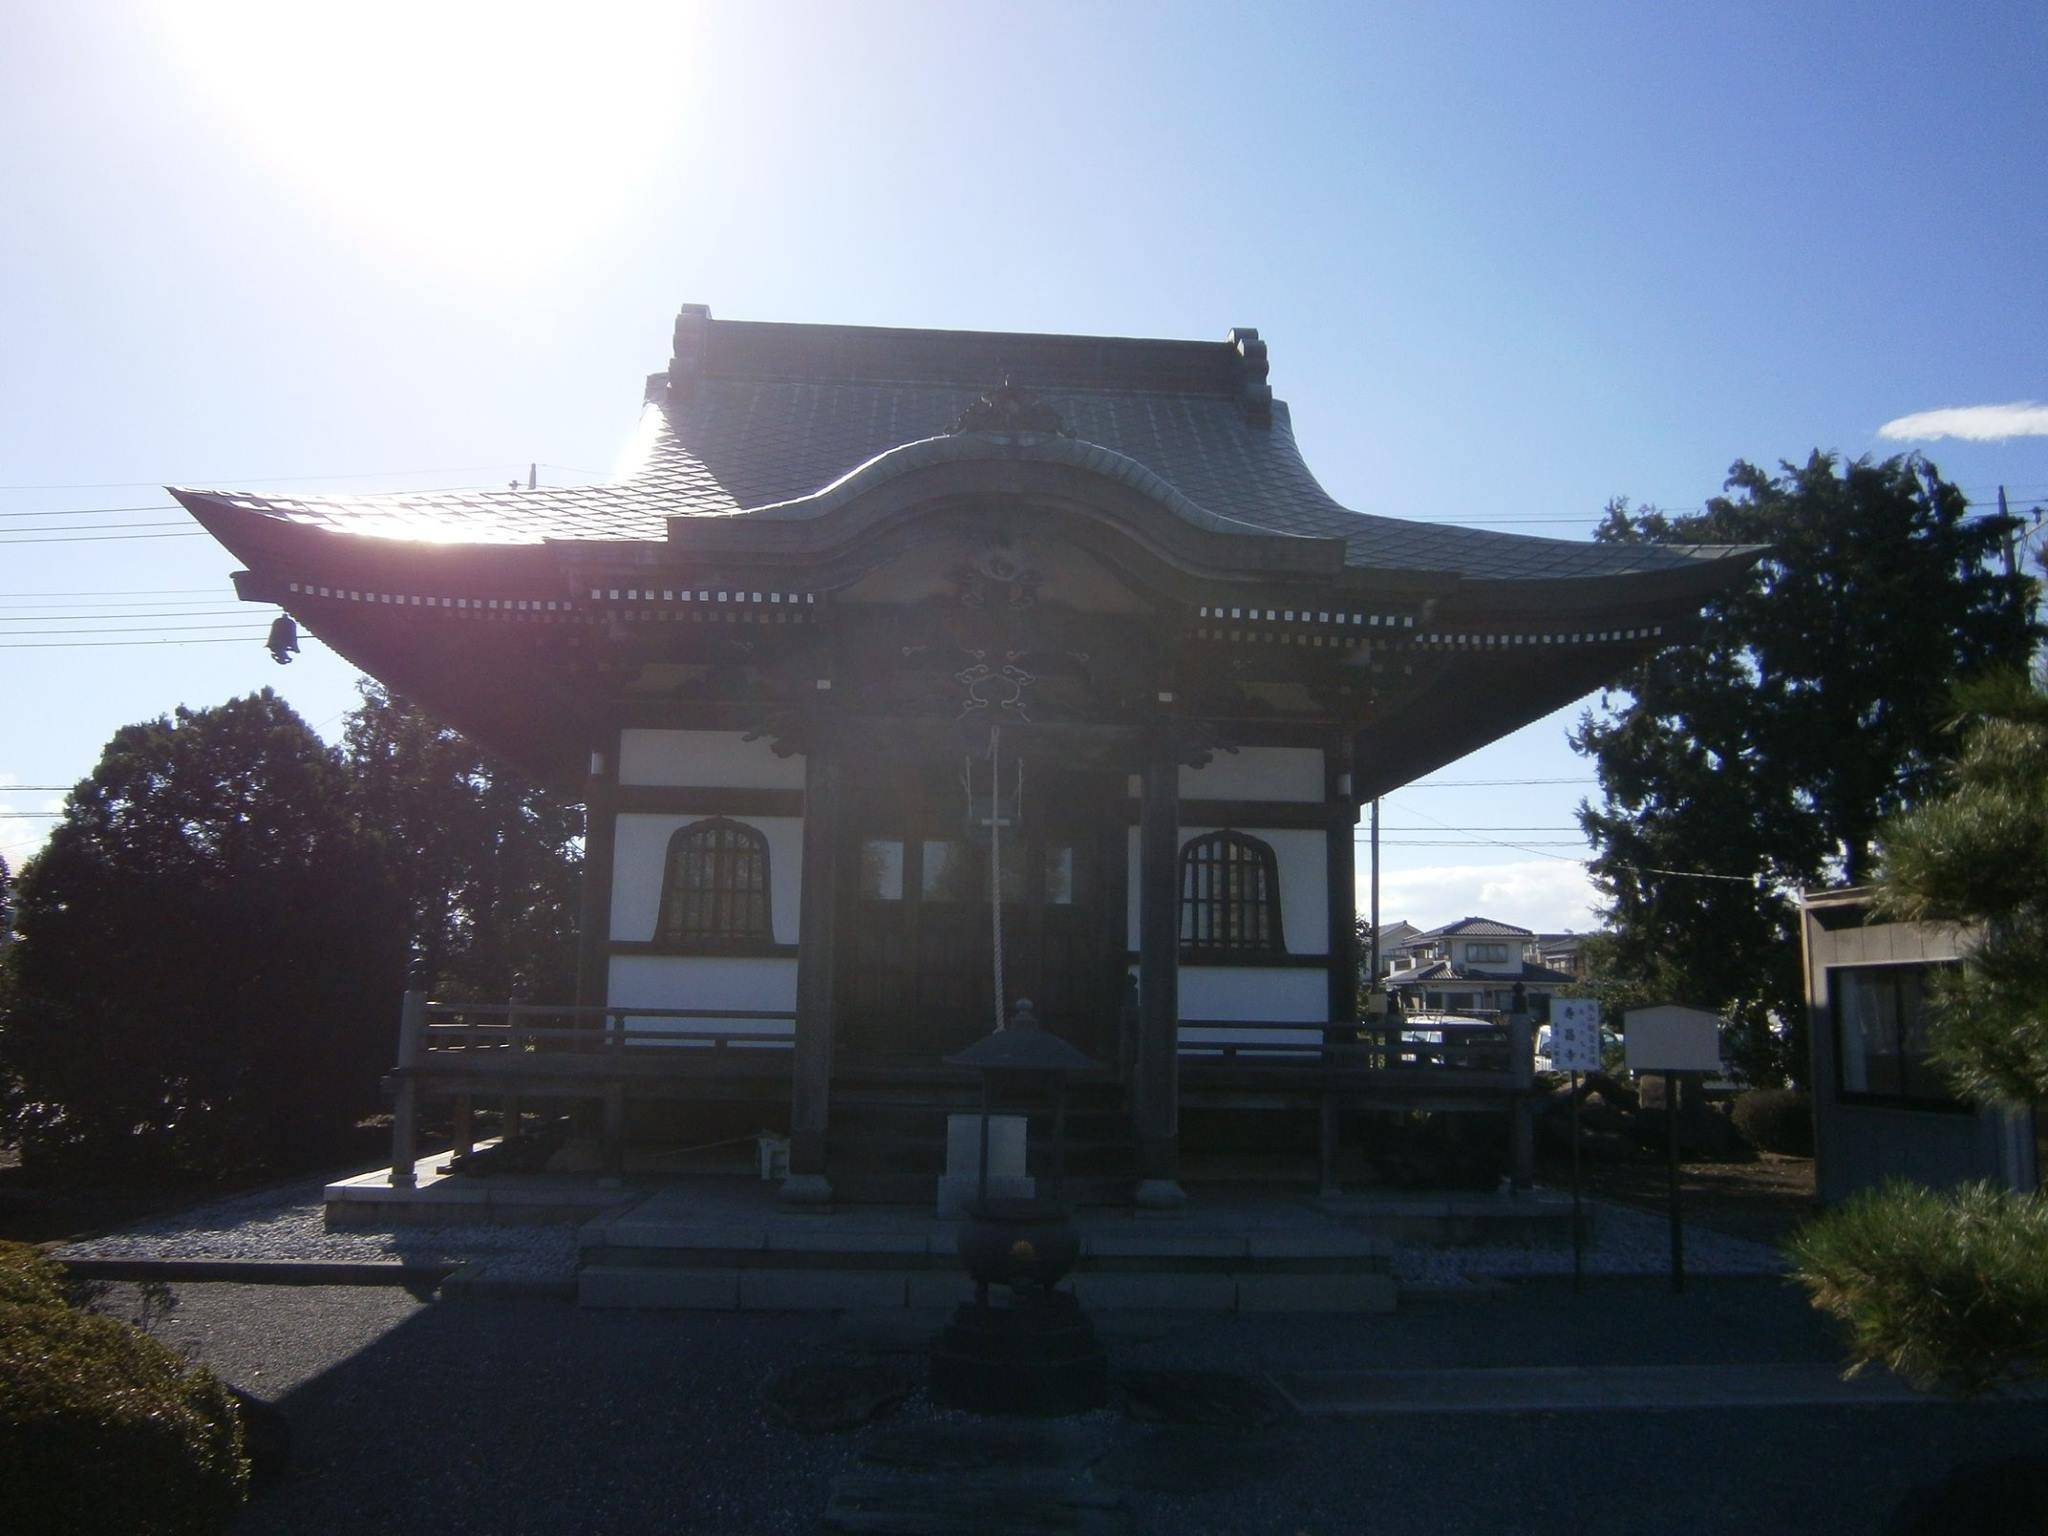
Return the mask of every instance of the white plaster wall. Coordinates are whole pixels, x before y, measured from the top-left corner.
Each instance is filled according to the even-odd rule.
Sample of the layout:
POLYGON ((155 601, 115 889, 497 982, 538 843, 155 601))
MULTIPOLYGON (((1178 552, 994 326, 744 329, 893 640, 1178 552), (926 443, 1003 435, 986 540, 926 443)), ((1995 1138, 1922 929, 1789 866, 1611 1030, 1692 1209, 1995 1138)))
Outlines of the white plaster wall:
POLYGON ((618 782, 632 786, 802 789, 804 782, 804 757, 777 758, 766 739, 746 740, 741 732, 627 729, 621 733, 618 782))
MULTIPOLYGON (((1294 955, 1316 955, 1328 953, 1328 895, 1325 866, 1327 833, 1316 829, 1265 829, 1247 826, 1234 829, 1262 839, 1273 848, 1280 879, 1283 939, 1287 953, 1294 955)), ((1140 855, 1138 827, 1127 831, 1127 874, 1126 949, 1135 951, 1139 946, 1140 855)), ((1208 827, 1181 827, 1180 847, 1194 838, 1219 829, 1208 827)))
MULTIPOLYGON (((610 958, 607 991, 610 1006, 628 1008, 673 1008, 697 1010, 795 1010, 797 962, 793 959, 686 956, 621 955, 610 958)), ((762 1037, 764 1045, 791 1040, 794 1025, 786 1020, 711 1019, 668 1021, 672 1028, 720 1028, 762 1037)), ((635 1030, 660 1031, 666 1021, 642 1018, 631 1022, 635 1030)))
POLYGON ((1267 1021, 1296 1020, 1319 1023, 1327 1022, 1328 992, 1326 973, 1322 968, 1267 968, 1182 965, 1179 971, 1179 1015, 1184 1019, 1247 1019, 1267 1021))
MULTIPOLYGON (((645 942, 653 939, 657 927, 667 848, 670 837, 678 829, 709 818, 701 815, 635 813, 620 814, 616 819, 610 935, 615 940, 645 942)), ((762 831, 769 847, 772 938, 779 943, 797 943, 802 842, 800 817, 736 817, 732 819, 762 831)), ((614 1005, 627 1005, 613 993, 614 1005)))
POLYGON ((1327 973, 1319 968, 1268 968, 1183 965, 1178 977, 1179 1015, 1182 1019, 1243 1020, 1278 1022, 1299 1020, 1319 1027, 1297 1030, 1261 1031, 1181 1027, 1180 1038, 1184 1047, 1219 1044, 1317 1045, 1323 1040, 1320 1026, 1328 1021, 1327 973))
POLYGON ((1324 762, 1322 750, 1311 748, 1247 747, 1233 753, 1220 751, 1202 769, 1183 767, 1179 770, 1179 794, 1184 798, 1302 802, 1320 803, 1324 798, 1324 762))

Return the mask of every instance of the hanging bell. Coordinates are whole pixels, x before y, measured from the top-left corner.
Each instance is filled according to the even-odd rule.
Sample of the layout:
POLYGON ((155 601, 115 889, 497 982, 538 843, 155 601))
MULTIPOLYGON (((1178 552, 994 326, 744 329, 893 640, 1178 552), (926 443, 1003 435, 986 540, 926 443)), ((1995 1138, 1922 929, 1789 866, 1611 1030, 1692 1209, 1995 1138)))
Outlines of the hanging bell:
POLYGON ((275 662, 281 665, 289 664, 292 656, 300 651, 296 622, 290 615, 281 613, 273 621, 265 644, 275 662))

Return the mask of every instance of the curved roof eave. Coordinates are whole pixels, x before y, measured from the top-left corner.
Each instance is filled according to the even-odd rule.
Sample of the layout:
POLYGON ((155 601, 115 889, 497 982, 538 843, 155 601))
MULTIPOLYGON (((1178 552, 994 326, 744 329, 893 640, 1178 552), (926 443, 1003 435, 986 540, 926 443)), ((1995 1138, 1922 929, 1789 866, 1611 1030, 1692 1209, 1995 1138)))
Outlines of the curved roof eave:
POLYGON ((752 508, 735 515, 777 521, 819 517, 897 478, 934 465, 973 462, 1035 462, 1059 464, 1090 472, 1128 487, 1193 526, 1212 533, 1325 543, 1331 537, 1281 529, 1218 514, 1191 499, 1154 471, 1134 459, 1105 446, 1075 438, 1036 433, 1001 434, 972 432, 925 437, 882 451, 815 492, 752 508))

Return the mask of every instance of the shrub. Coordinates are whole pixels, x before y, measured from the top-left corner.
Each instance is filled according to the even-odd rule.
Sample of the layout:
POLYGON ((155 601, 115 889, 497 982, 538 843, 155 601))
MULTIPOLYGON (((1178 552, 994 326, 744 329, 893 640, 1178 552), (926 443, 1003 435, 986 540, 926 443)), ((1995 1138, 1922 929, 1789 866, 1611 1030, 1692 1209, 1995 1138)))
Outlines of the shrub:
POLYGON ((1813 1155, 1813 1119, 1810 1095, 1795 1089, 1765 1088, 1746 1091, 1735 1098, 1730 1113, 1734 1125, 1745 1141, 1759 1150, 1795 1156, 1813 1155))
POLYGON ((1978 1183, 1939 1193, 1900 1181, 1857 1196, 1802 1228, 1785 1247, 1814 1305, 1847 1325, 1851 1338, 1851 1371, 1880 1363, 1915 1385, 1974 1395, 2048 1371, 2048 1199, 1978 1183))
POLYGON ((122 1322, 73 1310, 63 1302, 60 1273, 26 1249, 0 1245, 0 1529, 67 1536, 119 1531, 154 1536, 194 1536, 223 1530, 241 1505, 247 1480, 238 1415, 220 1381, 122 1322))

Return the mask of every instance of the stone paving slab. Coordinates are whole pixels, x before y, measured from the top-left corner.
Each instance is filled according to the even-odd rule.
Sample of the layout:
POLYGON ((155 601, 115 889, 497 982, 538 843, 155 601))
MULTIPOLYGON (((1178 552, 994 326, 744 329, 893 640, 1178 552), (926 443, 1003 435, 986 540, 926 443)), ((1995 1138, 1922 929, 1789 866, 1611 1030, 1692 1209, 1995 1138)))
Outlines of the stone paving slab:
MULTIPOLYGON (((1324 1416, 1358 1416, 1385 1413, 1498 1413, 1510 1411, 1623 1411, 1772 1407, 1925 1404, 1935 1400, 1883 1372, 1871 1371, 1846 1380, 1835 1366, 1816 1363, 1758 1363, 1669 1366, 1539 1367, 1372 1371, 1277 1372, 1271 1380, 1303 1414, 1324 1416)), ((2048 1402, 2048 1386, 2013 1395, 2048 1402)))

